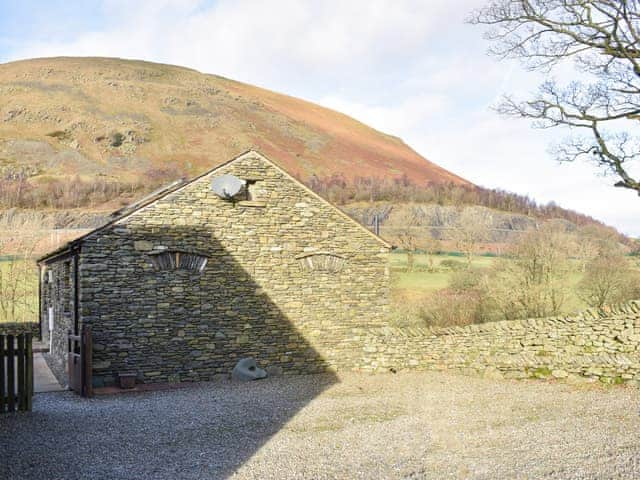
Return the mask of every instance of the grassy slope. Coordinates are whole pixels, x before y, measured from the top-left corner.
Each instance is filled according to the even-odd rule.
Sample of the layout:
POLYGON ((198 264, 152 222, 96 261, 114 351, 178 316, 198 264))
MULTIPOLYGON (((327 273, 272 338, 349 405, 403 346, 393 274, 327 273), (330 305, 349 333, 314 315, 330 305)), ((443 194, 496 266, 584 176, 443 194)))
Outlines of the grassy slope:
POLYGON ((78 173, 85 177, 114 177, 124 180, 138 179, 147 169, 178 165, 191 174, 199 173, 229 159, 250 148, 255 148, 272 157, 293 173, 303 177, 341 173, 348 177, 365 176, 395 177, 406 173, 415 182, 452 182, 464 184, 468 182, 426 160, 397 138, 377 131, 345 115, 302 100, 220 77, 180 67, 137 61, 102 58, 48 58, 0 64, 0 171, 3 165, 36 163, 43 152, 24 152, 11 143, 15 140, 44 142, 52 147, 53 152, 45 152, 48 161, 40 161, 41 175, 58 176, 78 173), (118 147, 109 146, 108 134, 116 131, 131 137, 118 147))

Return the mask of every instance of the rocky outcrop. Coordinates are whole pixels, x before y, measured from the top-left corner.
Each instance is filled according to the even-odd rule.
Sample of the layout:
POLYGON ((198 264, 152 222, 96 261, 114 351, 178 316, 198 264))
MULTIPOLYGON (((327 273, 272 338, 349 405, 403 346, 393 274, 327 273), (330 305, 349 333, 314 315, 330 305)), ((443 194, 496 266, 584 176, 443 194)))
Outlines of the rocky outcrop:
MULTIPOLYGON (((347 205, 342 208, 353 218, 366 225, 372 225, 374 217, 378 216, 380 220, 380 232, 383 237, 392 239, 409 229, 416 237, 420 244, 420 238, 430 237, 442 240, 451 240, 455 229, 461 218, 474 220, 487 226, 486 230, 478 241, 484 243, 510 243, 518 239, 522 233, 539 225, 543 221, 524 215, 500 211, 478 206, 445 206, 433 204, 374 203, 376 204, 363 204, 347 205), (406 223, 410 218, 410 226, 406 223)), ((568 221, 556 220, 562 223, 567 231, 572 231, 576 229, 576 225, 568 221)))

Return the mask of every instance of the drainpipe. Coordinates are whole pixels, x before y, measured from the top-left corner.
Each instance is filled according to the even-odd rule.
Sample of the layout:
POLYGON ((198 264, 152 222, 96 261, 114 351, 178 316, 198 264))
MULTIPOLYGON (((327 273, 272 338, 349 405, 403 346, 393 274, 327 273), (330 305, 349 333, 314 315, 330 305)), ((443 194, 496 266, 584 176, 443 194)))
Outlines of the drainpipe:
POLYGON ((74 248, 73 261, 73 276, 74 274, 73 283, 73 292, 74 296, 73 303, 74 301, 73 311, 74 331, 75 335, 79 335, 79 283, 78 285, 79 277, 79 269, 80 245, 78 245, 74 248))
POLYGON ((38 320, 39 318, 38 327, 38 332, 39 340, 42 341, 42 311, 43 307, 42 302, 42 277, 43 273, 41 264, 38 264, 39 281, 38 288, 38 320))

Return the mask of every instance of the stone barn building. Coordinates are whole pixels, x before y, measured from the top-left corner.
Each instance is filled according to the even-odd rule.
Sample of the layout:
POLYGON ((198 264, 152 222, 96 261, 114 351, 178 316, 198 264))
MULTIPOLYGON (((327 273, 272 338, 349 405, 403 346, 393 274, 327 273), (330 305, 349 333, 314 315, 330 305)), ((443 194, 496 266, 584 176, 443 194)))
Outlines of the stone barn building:
POLYGON ((57 373, 66 369, 68 332, 78 332, 83 325, 91 325, 93 344, 93 386, 116 384, 119 373, 134 373, 139 383, 209 380, 219 374, 229 374, 239 358, 251 356, 270 372, 311 373, 350 367, 344 353, 354 327, 383 327, 388 310, 389 294, 387 255, 391 246, 316 194, 259 153, 250 151, 188 182, 176 183, 114 214, 109 223, 40 258, 40 309, 43 332, 50 332, 51 352, 47 358, 57 373), (212 191, 212 181, 223 175, 233 175, 245 185, 233 198, 224 198, 212 191))

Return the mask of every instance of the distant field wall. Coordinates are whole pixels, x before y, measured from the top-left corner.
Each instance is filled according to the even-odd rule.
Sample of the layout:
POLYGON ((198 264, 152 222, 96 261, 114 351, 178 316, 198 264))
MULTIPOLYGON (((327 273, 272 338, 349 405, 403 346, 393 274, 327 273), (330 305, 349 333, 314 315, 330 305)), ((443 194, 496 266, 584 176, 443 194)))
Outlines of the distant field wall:
MULTIPOLYGON (((421 203, 407 204, 377 203, 379 204, 357 204, 343 206, 344 211, 359 222, 372 228, 376 217, 380 223, 380 236, 392 242, 401 236, 409 234, 414 237, 418 247, 422 247, 423 239, 433 238, 447 243, 453 240, 459 224, 464 221, 474 221, 487 227, 479 232, 481 236, 475 240, 481 244, 509 244, 518 241, 524 233, 535 228, 542 221, 522 214, 498 211, 479 206, 468 206, 460 207, 421 203)), ((558 223, 563 225, 566 231, 576 230, 576 225, 560 219, 558 223)))
MULTIPOLYGON (((385 226, 380 226, 380 235, 384 238, 392 239, 397 238, 402 234, 411 233, 416 239, 416 243, 421 244, 420 240, 424 238, 432 238, 443 241, 452 240, 455 238, 455 228, 442 226, 395 226, 391 227, 385 226)), ((477 243, 514 243, 524 234, 529 232, 526 230, 517 230, 502 228, 491 228, 486 231, 487 237, 477 243)))
POLYGON ((14 323, 16 322, 6 323, 0 322, 0 335, 18 335, 24 333, 32 333, 35 337, 39 336, 39 324, 35 321, 31 322, 22 322, 14 323))
POLYGON ((409 370, 441 370, 508 378, 554 378, 572 381, 599 381, 612 384, 625 383, 640 384, 640 300, 623 305, 601 310, 587 310, 576 316, 498 322, 442 329, 420 328, 384 328, 373 330, 353 330, 351 336, 330 351, 337 364, 341 359, 345 368, 349 364, 359 370, 375 372, 409 370), (353 345, 358 345, 362 351, 353 351, 353 345))

